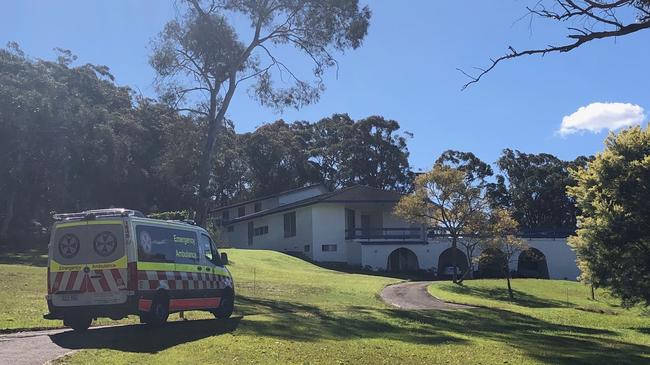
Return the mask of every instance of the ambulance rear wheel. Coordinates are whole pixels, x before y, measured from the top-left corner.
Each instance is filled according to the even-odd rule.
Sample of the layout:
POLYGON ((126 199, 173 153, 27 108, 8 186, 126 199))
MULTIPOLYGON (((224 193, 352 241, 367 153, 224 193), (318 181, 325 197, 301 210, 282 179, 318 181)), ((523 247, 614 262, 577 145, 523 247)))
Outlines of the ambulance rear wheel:
POLYGON ((232 314, 234 310, 234 294, 231 292, 226 292, 222 298, 220 305, 217 309, 213 311, 214 316, 219 319, 225 319, 229 318, 232 314))
POLYGON ((142 315, 140 320, 150 325, 157 326, 163 325, 167 321, 169 314, 169 300, 163 295, 157 295, 153 301, 149 312, 142 315))
POLYGON ((92 322, 92 318, 87 316, 72 316, 64 318, 64 325, 69 327, 78 332, 82 332, 87 330, 90 326, 92 322))

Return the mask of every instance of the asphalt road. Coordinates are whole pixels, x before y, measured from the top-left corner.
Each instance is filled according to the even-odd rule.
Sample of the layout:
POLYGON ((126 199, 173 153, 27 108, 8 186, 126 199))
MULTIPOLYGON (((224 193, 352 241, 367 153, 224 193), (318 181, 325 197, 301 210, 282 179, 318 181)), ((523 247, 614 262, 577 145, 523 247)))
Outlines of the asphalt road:
POLYGON ((50 336, 69 331, 71 329, 58 329, 54 330, 31 331, 6 334, 0 335, 0 363, 14 365, 40 365, 73 351, 71 349, 62 347, 53 342, 50 336))
POLYGON ((448 303, 432 296, 427 292, 427 287, 434 282, 428 281, 418 281, 416 282, 404 282, 388 286, 383 289, 380 295, 385 302, 401 309, 410 310, 420 310, 424 309, 441 310, 450 310, 474 308, 470 306, 458 304, 448 303))

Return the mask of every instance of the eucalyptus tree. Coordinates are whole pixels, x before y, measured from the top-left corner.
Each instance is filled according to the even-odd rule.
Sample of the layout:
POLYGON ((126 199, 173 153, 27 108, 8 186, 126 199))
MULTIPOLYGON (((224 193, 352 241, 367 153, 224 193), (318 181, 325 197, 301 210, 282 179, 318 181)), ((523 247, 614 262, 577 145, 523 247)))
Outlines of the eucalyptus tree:
POLYGON ((324 74, 327 69, 338 65, 334 54, 360 47, 367 33, 371 11, 366 7, 360 8, 357 0, 186 0, 186 12, 167 24, 153 43, 153 52, 149 61, 158 73, 158 84, 165 99, 179 110, 196 114, 207 120, 208 128, 199 164, 197 217, 200 222, 204 221, 211 192, 211 175, 216 145, 229 107, 237 90, 248 86, 251 96, 262 105, 281 110, 287 107, 299 108, 317 101, 325 88, 324 74), (280 57, 287 48, 299 53, 313 66, 309 76, 301 76, 280 57), (236 29, 230 22, 234 19, 244 19, 250 29, 236 29), (284 84, 277 85, 277 78, 284 84))

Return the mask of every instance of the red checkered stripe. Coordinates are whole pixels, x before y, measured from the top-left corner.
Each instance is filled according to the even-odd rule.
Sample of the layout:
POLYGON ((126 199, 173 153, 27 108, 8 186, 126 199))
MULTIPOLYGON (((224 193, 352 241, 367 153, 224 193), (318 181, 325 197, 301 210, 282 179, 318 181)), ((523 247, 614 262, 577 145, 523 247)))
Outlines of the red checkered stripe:
POLYGON ((50 293, 56 293, 62 291, 99 292, 107 292, 127 289, 126 285, 127 269, 103 269, 99 270, 91 270, 87 273, 80 271, 50 272, 50 293))
POLYGON ((166 287, 172 290, 177 289, 222 289, 233 285, 230 277, 209 273, 178 272, 168 271, 144 271, 138 270, 138 288, 141 290, 154 290, 160 287, 166 287))

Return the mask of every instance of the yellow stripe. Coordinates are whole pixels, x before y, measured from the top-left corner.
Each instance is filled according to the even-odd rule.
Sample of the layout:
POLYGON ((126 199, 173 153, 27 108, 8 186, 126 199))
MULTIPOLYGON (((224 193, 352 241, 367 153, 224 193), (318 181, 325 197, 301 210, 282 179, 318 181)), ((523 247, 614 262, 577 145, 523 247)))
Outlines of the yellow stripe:
POLYGON ((208 266, 199 265, 181 264, 166 263, 146 262, 137 262, 137 270, 152 271, 168 271, 185 272, 208 273, 213 273, 219 275, 230 277, 228 271, 220 267, 213 266, 211 271, 207 270, 208 266), (201 266, 201 270, 197 269, 201 266))
POLYGON ((138 262, 137 263, 137 269, 139 270, 150 271, 175 271, 175 264, 173 263, 166 263, 148 262, 144 262, 140 261, 138 262))
POLYGON ((122 224, 122 220, 94 220, 92 221, 85 221, 79 222, 63 223, 57 224, 57 228, 71 227, 75 226, 92 225, 97 225, 118 224, 122 224))
POLYGON ((92 270, 109 269, 120 269, 127 268, 127 258, 128 257, 124 256, 114 261, 106 263, 89 263, 75 264, 67 265, 61 264, 51 259, 50 266, 50 271, 53 272, 80 271, 87 267, 92 270))

